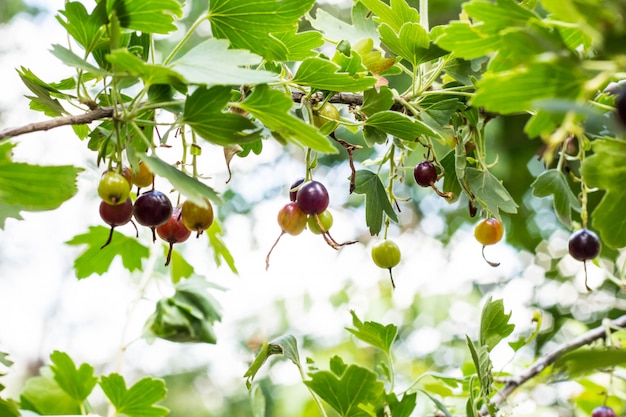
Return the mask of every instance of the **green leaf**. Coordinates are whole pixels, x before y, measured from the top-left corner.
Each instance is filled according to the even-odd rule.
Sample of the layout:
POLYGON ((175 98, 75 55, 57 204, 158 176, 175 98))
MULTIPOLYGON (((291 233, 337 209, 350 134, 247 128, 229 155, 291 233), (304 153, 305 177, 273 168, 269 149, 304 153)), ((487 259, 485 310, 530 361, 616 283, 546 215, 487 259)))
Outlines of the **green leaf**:
POLYGON ((494 382, 492 372, 493 365, 489 355, 489 351, 487 345, 482 345, 476 346, 469 337, 466 337, 467 344, 471 354, 472 358, 480 384, 480 389, 484 396, 489 396, 492 390, 493 382, 494 382))
POLYGON ((270 130, 278 133, 284 138, 293 142, 303 147, 308 147, 319 152, 326 153, 337 153, 337 149, 335 148, 327 137, 321 135, 317 129, 292 115, 289 112, 293 106, 291 98, 277 90, 275 90, 266 85, 259 85, 254 89, 252 93, 244 102, 235 104, 236 106, 248 112, 260 121, 270 130))
POLYGON ((270 356, 277 355, 283 355, 298 367, 301 369, 301 364, 298 351, 296 338, 291 335, 285 335, 268 343, 264 343, 254 360, 244 375, 246 379, 246 385, 249 390, 254 378, 260 369, 270 356))
POLYGON ((422 121, 416 119, 394 111, 385 111, 374 114, 365 121, 365 126, 371 126, 404 140, 413 142, 422 135, 434 137, 438 137, 439 134, 422 121))
POLYGON ((499 36, 481 33, 477 31, 471 26, 469 22, 452 21, 444 28, 439 36, 435 41, 438 46, 453 53, 455 57, 461 58, 468 60, 481 57, 498 49, 500 42, 499 36))
POLYGON ((580 202, 577 197, 572 191, 565 175, 562 171, 555 169, 550 169, 540 174, 531 185, 533 189, 533 195, 539 197, 544 197, 553 196, 553 206, 556 214, 560 222, 569 229, 571 228, 571 213, 572 209, 579 211, 581 207, 580 202))
POLYGON ((32 165, 25 163, 13 162, 11 156, 15 144, 6 141, 0 144, 0 228, 4 228, 5 220, 10 217, 21 220, 20 211, 42 211, 53 210, 75 195, 77 188, 76 182, 78 173, 83 169, 72 166, 48 166, 32 165))
POLYGON ((70 50, 63 46, 57 44, 53 44, 51 53, 65 64, 68 66, 77 68, 88 72, 95 76, 105 76, 109 73, 104 70, 98 68, 78 56, 70 50))
POLYGON ((19 417, 22 415, 19 410, 20 406, 17 402, 11 399, 4 399, 0 398, 0 415, 4 417, 19 417))
POLYGON ((196 133, 209 142, 223 146, 254 141, 260 138, 260 128, 247 118, 235 113, 223 111, 231 97, 231 88, 221 86, 215 86, 208 89, 204 87, 197 88, 186 100, 183 113, 179 119, 179 123, 189 125, 196 133))
POLYGON ((83 4, 77 1, 65 2, 65 10, 59 10, 60 15, 55 16, 59 22, 72 37, 84 48, 87 53, 92 52, 105 33, 104 26, 105 22, 100 14, 96 12, 89 14, 83 4), (65 19, 60 16, 61 14, 65 19))
POLYGON ((199 342, 213 344, 217 342, 213 326, 214 322, 221 320, 221 309, 218 302, 207 290, 211 284, 199 276, 193 276, 175 285, 175 292, 173 296, 163 298, 157 302, 154 313, 147 319, 144 328, 144 334, 148 337, 157 337, 175 342, 199 342))
MULTIPOLYGON (((393 392, 386 395, 386 401, 389 406, 389 409, 392 417, 410 417, 416 406, 417 402, 416 403, 417 394, 416 392, 409 394, 405 392, 402 396, 402 400, 398 400, 397 395, 393 392)), ((452 417, 447 415, 446 415, 446 417, 452 417)))
POLYGON ((22 81, 29 90, 35 94, 35 96, 27 96, 31 101, 30 107, 34 110, 41 111, 46 115, 52 117, 57 117, 67 113, 60 103, 57 98, 53 98, 51 94, 65 97, 65 95, 55 88, 46 83, 29 70, 23 67, 17 71, 22 81))
POLYGON ((375 19, 382 24, 386 24, 390 26, 397 34, 405 23, 420 23, 420 17, 416 9, 410 7, 405 0, 391 0, 389 6, 380 0, 359 0, 378 17, 375 19))
POLYGON ((445 155, 440 161, 441 164, 444 170, 444 177, 442 189, 443 193, 451 193, 450 198, 445 199, 446 202, 453 203, 457 201, 463 190, 457 177, 455 168, 456 164, 455 151, 452 150, 445 155))
POLYGON ((509 342, 509 344, 514 351, 517 351, 523 347, 531 343, 539 334, 542 328, 542 314, 538 310, 534 312, 532 322, 535 323, 535 328, 531 334, 527 337, 520 336, 517 341, 509 342))
POLYGON ((178 73, 164 66, 156 64, 149 64, 143 61, 142 59, 131 53, 126 49, 117 49, 106 56, 107 61, 114 65, 116 72, 125 72, 131 76, 141 78, 147 86, 159 84, 178 86, 180 89, 185 83, 185 79, 178 73))
POLYGON ((355 178, 355 187, 354 192, 358 194, 364 194, 366 199, 366 223, 372 236, 378 235, 382 227, 383 217, 383 213, 386 213, 389 218, 395 222, 398 221, 397 216, 390 202, 385 189, 379 177, 374 172, 367 170, 357 170, 355 178))
POLYGON ((600 140, 596 140, 591 144, 594 154, 584 160, 581 170, 583 178, 587 186, 606 190, 606 193, 593 211, 592 216, 592 226, 600 234, 602 242, 610 247, 619 248, 626 246, 626 216, 624 216, 624 207, 626 207, 626 190, 623 186, 626 180, 626 166, 624 162, 626 155, 626 142, 607 138, 600 140))
POLYGON ((142 268, 142 259, 149 257, 149 249, 143 245, 134 237, 128 237, 120 232, 114 231, 111 243, 100 250, 100 248, 106 241, 110 232, 108 228, 101 226, 91 226, 88 233, 77 235, 65 243, 69 245, 87 245, 87 249, 78 256, 74 262, 74 268, 78 279, 86 278, 94 274, 101 275, 108 271, 112 262, 116 256, 120 256, 124 267, 131 272, 142 268))
POLYGON ((28 379, 20 396, 20 402, 21 408, 33 411, 41 415, 79 415, 81 410, 80 403, 71 397, 63 390, 52 377, 49 372, 49 368, 45 368, 42 372, 44 376, 33 377, 28 379))
POLYGON ((384 386, 382 382, 377 380, 376 374, 369 370, 355 365, 349 365, 340 378, 333 373, 328 371, 321 371, 315 372, 310 375, 311 379, 304 383, 343 417, 364 417, 371 416, 360 407, 363 404, 373 403, 379 396, 383 394, 384 386))
POLYGON ((376 31, 365 27, 358 27, 343 21, 322 9, 319 8, 315 11, 316 17, 308 16, 307 20, 311 23, 312 27, 324 33, 324 37, 338 43, 344 40, 350 42, 350 44, 355 44, 363 39, 371 38, 378 39, 376 31))
POLYGON ((511 313, 505 315, 503 299, 492 301, 490 297, 485 304, 482 311, 479 337, 480 345, 485 346, 490 351, 505 338, 511 334, 516 327, 509 323, 511 313))
MULTIPOLYGON (((171 66, 189 82, 193 84, 218 85, 238 85, 247 84, 251 85, 276 82, 278 77, 271 72, 255 69, 245 68, 259 65, 263 58, 243 49, 231 49, 227 40, 211 38, 200 43, 173 62, 171 66)), ((293 43, 303 39, 292 39, 293 43)))
POLYGON ((393 93, 387 86, 381 86, 379 89, 371 88, 364 91, 363 104, 360 109, 366 116, 370 117, 380 112, 385 111, 390 109, 394 103, 393 93))
POLYGON ((234 259, 232 255, 224 242, 221 238, 224 234, 224 232, 221 223, 216 219, 214 219, 213 223, 206 232, 209 240, 209 242, 214 254, 214 259, 218 267, 224 262, 225 262, 233 273, 238 274, 234 259))
POLYGON ((354 76, 348 73, 340 72, 340 67, 334 63, 321 58, 308 58, 301 63, 292 81, 297 84, 312 87, 321 90, 349 92, 359 92, 375 85, 377 78, 363 74, 354 76))
POLYGON ((79 368, 76 368, 75 364, 68 354, 58 351, 54 351, 50 356, 51 362, 50 369, 53 371, 55 380, 62 389, 72 398, 78 402, 85 401, 97 383, 97 379, 94 375, 94 371, 93 367, 85 363, 81 364, 79 368))
MULTIPOLYGON (((453 417, 453 416, 444 404, 438 399, 430 393, 424 390, 419 390, 428 397, 436 406, 438 410, 442 412, 445 417, 453 417)), ((395 417, 395 413, 394 416, 395 417)))
POLYGON ((606 347, 581 348, 565 354, 555 362, 554 366, 556 371, 566 372, 569 378, 573 378, 596 371, 608 369, 618 366, 623 366, 626 362, 626 349, 606 347))
POLYGON ((171 253, 171 258, 169 268, 172 281, 175 285, 177 283, 182 279, 191 277, 194 272, 193 266, 186 261, 182 255, 178 251, 174 249, 171 253))
POLYGON ((389 355, 391 347, 397 335, 398 329, 394 324, 385 325, 375 322, 370 321, 362 322, 357 316, 355 312, 351 310, 353 328, 345 328, 352 334, 359 339, 381 350, 389 355))
POLYGON ((182 4, 177 0, 119 0, 107 3, 112 3, 121 27, 143 32, 148 33, 166 34, 170 32, 175 31, 178 27, 173 23, 176 17, 180 18, 182 15, 182 4))
POLYGON ((490 74, 486 74, 477 84, 477 91, 470 103, 475 106, 483 106, 486 110, 502 114, 509 114, 530 111, 534 109, 533 102, 548 98, 571 99, 576 98, 579 94, 587 77, 573 62, 555 60, 551 62, 538 62, 520 66, 513 70, 490 74))
POLYGON ((324 44, 324 40, 321 33, 316 31, 310 31, 297 33, 295 29, 289 32, 283 32, 269 35, 283 46, 284 54, 273 56, 273 60, 281 62, 290 61, 297 62, 316 55, 317 53, 316 49, 322 47, 324 44))
POLYGON ((195 203, 203 206, 205 198, 218 204, 223 204, 221 197, 210 187, 200 181, 196 178, 190 176, 184 173, 175 167, 154 156, 140 155, 140 158, 154 174, 166 178, 177 191, 195 203))
POLYGON ((294 31, 297 27, 297 23, 314 4, 314 0, 257 0, 253 2, 246 0, 211 0, 208 18, 211 23, 211 29, 215 38, 228 39, 233 49, 247 49, 269 60, 274 60, 289 54, 288 46, 275 37, 278 34, 294 31))
POLYGON ((167 389, 163 380, 150 377, 144 377, 133 385, 128 390, 123 377, 115 373, 113 373, 108 376, 101 376, 100 385, 104 393, 115 408, 117 414, 121 414, 131 417, 162 417, 168 414, 170 411, 166 408, 155 404, 165 398, 167 389))
POLYGON ((418 23, 407 22, 401 28, 399 33, 395 33, 391 27, 386 24, 381 25, 379 29, 383 43, 396 54, 410 62, 415 66, 421 63, 430 61, 448 53, 442 49, 435 45, 431 45, 429 36, 425 29, 418 23))
POLYGON ((517 213, 517 205, 507 190, 493 174, 486 170, 481 170, 469 167, 465 169, 465 180, 470 190, 483 207, 495 217, 499 217, 499 211, 501 210, 507 213, 517 213))
POLYGON ((348 366, 339 355, 334 355, 334 356, 330 358, 329 365, 330 369, 336 376, 341 377, 344 373, 348 366))

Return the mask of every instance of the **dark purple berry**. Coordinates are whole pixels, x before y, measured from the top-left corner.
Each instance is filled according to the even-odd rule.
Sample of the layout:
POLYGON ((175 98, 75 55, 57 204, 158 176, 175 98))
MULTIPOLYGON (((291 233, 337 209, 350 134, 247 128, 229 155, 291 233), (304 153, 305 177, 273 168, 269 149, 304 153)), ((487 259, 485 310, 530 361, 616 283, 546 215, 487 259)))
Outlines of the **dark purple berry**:
POLYGON ((296 201, 301 211, 308 215, 319 214, 326 210, 329 204, 329 195, 324 185, 317 181, 309 181, 302 184, 298 190, 296 196, 296 201))
POLYGON ((116 205, 111 205, 102 200, 99 209, 99 213, 103 221, 111 227, 107 241, 101 246, 101 249, 107 246, 112 241, 113 232, 115 227, 124 225, 131 221, 133 214, 133 205, 131 199, 127 198, 124 203, 116 205))
POLYGON ((296 200, 297 191, 298 191, 300 185, 304 182, 304 178, 298 178, 297 180, 292 183, 289 189, 289 195, 290 201, 295 202, 296 200))
POLYGON ((152 190, 138 196, 134 206, 134 216, 138 223, 151 228, 153 232, 153 241, 156 241, 155 228, 167 222, 172 214, 172 205, 168 197, 160 191, 152 190))
POLYGON ((585 261, 593 259, 600 253, 601 245, 599 238, 595 233, 587 229, 580 229, 572 234, 569 240, 568 247, 570 255, 575 259, 581 261, 585 261))
POLYGON ((607 406, 597 406, 592 412, 591 417, 616 417, 616 415, 615 411, 611 408, 607 406))
POLYGON ((436 168, 432 162, 428 161, 421 161, 414 169, 414 177, 417 184, 423 187, 430 187, 433 183, 437 181, 437 172, 436 168))
POLYGON ((616 108, 616 112, 617 118, 621 125, 626 128, 626 89, 623 89, 617 97, 615 104, 616 108))

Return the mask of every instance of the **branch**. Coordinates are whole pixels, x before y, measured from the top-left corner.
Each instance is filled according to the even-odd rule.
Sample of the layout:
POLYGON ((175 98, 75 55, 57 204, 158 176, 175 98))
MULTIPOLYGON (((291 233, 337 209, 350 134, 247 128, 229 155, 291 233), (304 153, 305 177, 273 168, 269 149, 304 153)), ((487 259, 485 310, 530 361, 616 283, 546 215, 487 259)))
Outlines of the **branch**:
MULTIPOLYGON (((505 386, 494 395, 492 402, 495 405, 500 405, 520 386, 537 375, 564 355, 581 347, 591 343, 606 336, 606 326, 613 326, 617 328, 622 328, 626 327, 626 314, 616 319, 607 321, 600 326, 585 333, 563 344, 558 346, 553 350, 543 355, 528 368, 516 376, 507 379, 505 386)), ((487 410, 484 406, 480 413, 482 415, 488 415, 487 410)))
POLYGON ((88 124, 97 120, 113 116, 113 107, 100 107, 83 114, 59 117, 44 121, 31 123, 20 127, 6 129, 0 132, 0 140, 2 140, 21 135, 38 131, 46 131, 58 127, 70 125, 88 124))

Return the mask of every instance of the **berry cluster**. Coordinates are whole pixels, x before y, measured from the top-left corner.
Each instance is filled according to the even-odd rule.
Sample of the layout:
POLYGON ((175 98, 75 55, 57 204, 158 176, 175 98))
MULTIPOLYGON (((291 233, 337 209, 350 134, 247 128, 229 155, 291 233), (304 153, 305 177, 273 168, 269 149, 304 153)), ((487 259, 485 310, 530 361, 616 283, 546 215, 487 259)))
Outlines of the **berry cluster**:
POLYGON ((313 180, 305 182, 302 177, 293 183, 289 190, 289 194, 290 202, 281 208, 278 213, 277 220, 282 231, 271 248, 266 257, 266 269, 268 269, 270 256, 273 250, 277 245, 280 239, 285 233, 295 236, 301 234, 307 227, 313 234, 321 234, 328 245, 336 249, 346 245, 356 243, 356 241, 351 241, 339 243, 330 235, 329 231, 333 224, 333 217, 330 211, 327 209, 329 205, 329 195, 327 189, 322 183, 313 180))
POLYGON ((131 222, 138 231, 133 219, 142 226, 149 227, 152 231, 153 243, 157 235, 164 241, 170 243, 165 266, 169 265, 174 244, 186 241, 194 230, 198 236, 212 224, 214 216, 213 209, 209 201, 205 200, 203 205, 199 205, 189 200, 185 201, 180 207, 174 207, 167 196, 154 188, 154 176, 144 164, 140 163, 137 175, 133 175, 130 169, 124 168, 121 173, 113 171, 108 171, 103 174, 98 187, 98 194, 102 200, 99 212, 103 221, 111 227, 107 241, 101 246, 101 250, 112 242, 114 228, 131 222), (153 186, 150 190, 139 195, 133 203, 130 193, 132 185, 137 185, 137 195, 142 187, 153 186))

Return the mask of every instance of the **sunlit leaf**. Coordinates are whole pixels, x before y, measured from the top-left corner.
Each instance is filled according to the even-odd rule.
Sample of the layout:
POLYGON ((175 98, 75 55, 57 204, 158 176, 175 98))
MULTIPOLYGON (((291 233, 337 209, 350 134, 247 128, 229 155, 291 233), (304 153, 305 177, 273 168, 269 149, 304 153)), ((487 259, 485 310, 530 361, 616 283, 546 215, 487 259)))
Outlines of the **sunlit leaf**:
POLYGON ((388 354, 390 354, 391 345, 392 345, 397 335, 398 329, 394 324, 385 325, 375 322, 369 321, 363 322, 359 319, 354 311, 351 311, 353 328, 346 328, 349 332, 359 339, 379 349, 388 354))
POLYGON ((533 190, 533 195, 540 197, 544 197, 553 196, 553 207, 558 218, 564 226, 571 229, 571 210, 580 210, 581 205, 577 197, 573 192, 569 184, 565 175, 562 171, 555 169, 551 169, 545 171, 537 177, 535 181, 530 185, 533 190))
POLYGON ((50 356, 52 363, 50 367, 54 375, 55 380, 61 388, 71 397, 78 402, 85 401, 97 383, 97 379, 94 375, 94 370, 91 365, 84 363, 77 368, 73 361, 67 353, 58 351, 54 351, 50 356))
POLYGON ((166 34, 177 29, 174 23, 176 17, 182 17, 182 4, 177 0, 120 0, 113 2, 106 2, 112 4, 120 23, 121 27, 148 33, 166 34))
POLYGON ((599 370, 609 369, 626 363, 626 350, 617 348, 607 347, 599 347, 597 348, 581 348, 567 353, 560 357, 555 363, 555 371, 560 372, 566 372, 569 378, 574 378, 584 374, 599 370))
POLYGON ((301 364, 298 351, 296 338, 291 335, 285 335, 268 343, 264 343, 254 360, 244 375, 246 379, 246 386, 250 389, 253 380, 260 369, 271 356, 276 355, 282 355, 293 363, 299 368, 301 368, 301 364))
POLYGON ((59 386, 52 376, 49 368, 44 368, 42 371, 43 376, 32 377, 27 380, 20 396, 20 408, 33 411, 41 415, 76 415, 80 414, 80 402, 74 399, 59 386))
POLYGON ((398 112, 392 111, 385 111, 374 114, 366 120, 365 124, 376 128, 401 139, 413 142, 422 135, 434 137, 438 137, 438 133, 425 123, 421 121, 398 112))
POLYGON ((390 109, 394 103, 393 92, 387 87, 383 86, 378 89, 371 88, 364 91, 363 104, 359 110, 369 117, 374 115, 379 112, 385 111, 390 109))
POLYGON ((78 279, 86 278, 94 274, 101 275, 108 271, 115 257, 120 256, 124 267, 131 272, 142 268, 142 259, 149 257, 149 249, 143 245, 134 237, 129 237, 117 231, 114 231, 111 243, 100 250, 100 248, 107 240, 109 233, 109 228, 101 226, 90 226, 89 232, 75 236, 70 240, 64 243, 75 246, 82 245, 87 245, 87 249, 75 258, 74 267, 78 279))
POLYGON ((104 393, 115 408, 117 414, 121 414, 131 417, 162 417, 170 413, 167 408, 155 404, 164 399, 167 391, 163 380, 150 377, 145 377, 141 379, 129 388, 126 387, 126 383, 123 377, 115 373, 105 376, 101 376, 100 385, 104 393))
POLYGON ((509 322, 512 313, 505 314, 504 310, 504 304, 502 299, 493 301, 490 297, 482 308, 479 338, 480 344, 485 347, 490 351, 505 338, 511 334, 516 327, 509 322))
POLYGON ((224 262, 225 262, 233 273, 238 274, 234 259, 222 238, 224 232, 220 222, 216 219, 214 219, 213 223, 206 232, 209 240, 209 243, 213 251, 215 263, 219 266, 224 262))
POLYGON ((358 170, 356 172, 354 193, 359 194, 365 194, 366 210, 366 223, 372 236, 378 235, 382 227, 383 217, 384 212, 392 221, 398 222, 397 216, 390 202, 385 189, 379 177, 374 172, 367 170, 358 170))
POLYGON ((67 48, 58 44, 54 44, 52 47, 51 53, 60 60, 66 65, 72 67, 78 68, 88 72, 94 75, 101 76, 106 76, 108 71, 102 70, 91 64, 87 61, 81 58, 67 48))
POLYGON ((517 205, 507 190, 493 174, 486 170, 481 170, 474 168, 466 168, 465 173, 465 178, 469 188, 479 202, 495 217, 499 217, 499 211, 501 210, 507 213, 517 213, 517 205))
POLYGON ((348 73, 340 72, 340 67, 334 63, 321 58, 308 58, 301 63, 294 77, 293 82, 301 85, 308 86, 321 90, 349 92, 358 92, 368 88, 374 86, 376 82, 376 78, 366 75, 360 75, 353 76, 348 73))
POLYGON ((185 81, 181 75, 169 68, 155 64, 148 64, 138 57, 124 49, 119 49, 106 56, 106 59, 115 66, 114 67, 117 72, 125 72, 132 76, 140 78, 147 85, 161 84, 166 85, 176 85, 181 86, 185 84, 185 81))
POLYGON ((376 18, 381 24, 384 23, 388 25, 397 33, 405 23, 420 23, 420 16, 416 9, 409 6, 405 0, 391 0, 389 5, 380 0, 361 0, 362 3, 376 15, 376 18))
POLYGON ((75 40, 84 48, 86 52, 91 52, 100 40, 105 32, 104 27, 105 22, 102 18, 102 14, 95 11, 89 14, 83 4, 77 1, 65 2, 65 10, 59 10, 59 15, 56 16, 58 21, 75 40))

